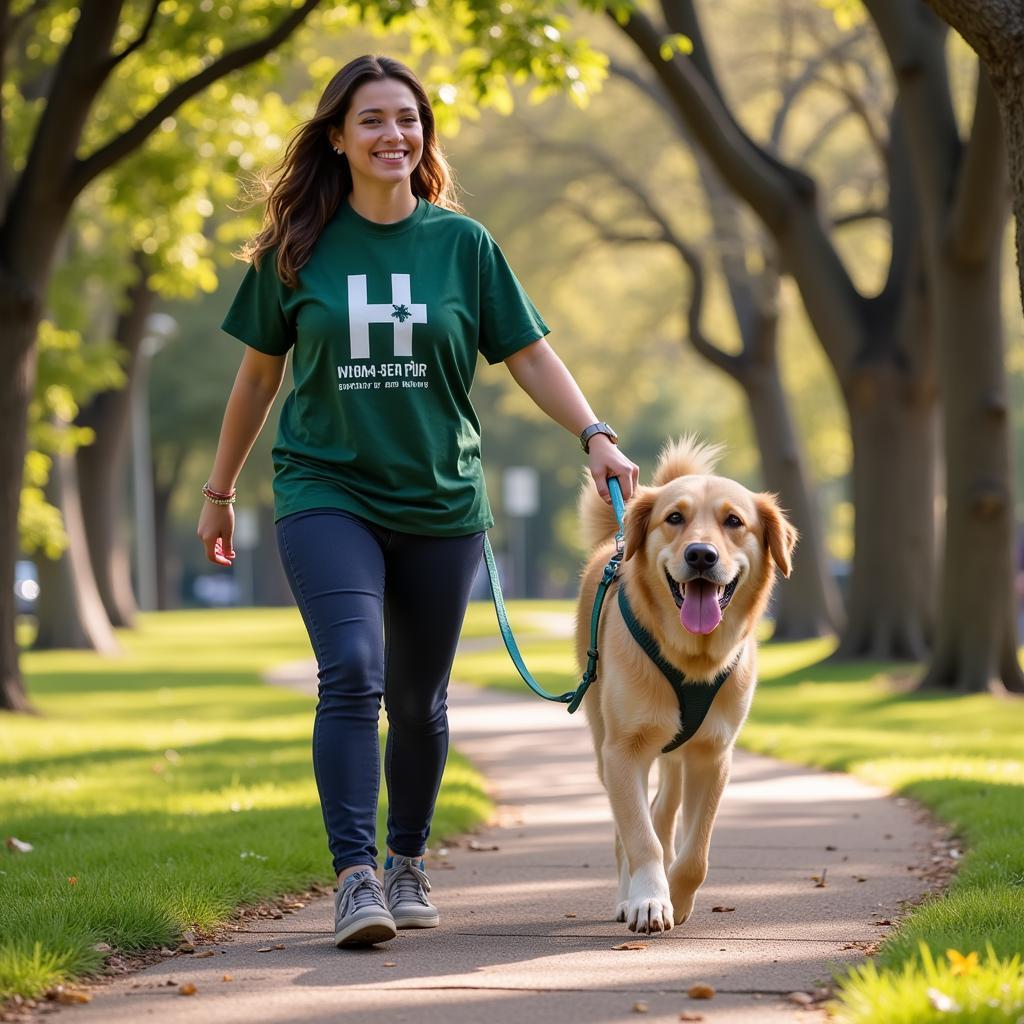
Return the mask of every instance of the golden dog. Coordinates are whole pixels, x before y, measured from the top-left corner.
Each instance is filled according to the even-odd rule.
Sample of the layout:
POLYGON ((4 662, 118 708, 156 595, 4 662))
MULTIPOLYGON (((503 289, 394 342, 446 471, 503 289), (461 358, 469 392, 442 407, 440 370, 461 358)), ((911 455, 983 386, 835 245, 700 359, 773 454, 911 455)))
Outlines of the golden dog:
MULTIPOLYGON (((610 589, 600 621, 598 677, 584 698, 601 779, 613 810, 619 885, 616 918, 638 933, 666 931, 688 919, 707 872, 711 832, 730 769, 733 745, 751 704, 757 676, 754 628, 768 601, 777 568, 788 577, 797 534, 771 494, 751 492, 737 482, 712 474, 720 448, 685 438, 662 449, 651 487, 641 487, 629 503, 625 519, 625 550, 617 584, 610 589), (662 658, 685 675, 681 693, 696 692, 733 666, 693 737, 668 754, 661 751, 680 735, 681 708, 673 687, 626 627, 616 591, 623 586, 636 620, 659 645, 662 658), (648 807, 648 775, 657 757, 660 781, 654 802, 648 807), (681 818, 681 844, 676 852, 676 827, 681 818)), ((577 614, 577 656, 582 670, 586 663, 595 591, 614 548, 615 516, 588 482, 581 491, 579 510, 584 542, 593 548, 582 577, 577 614)))

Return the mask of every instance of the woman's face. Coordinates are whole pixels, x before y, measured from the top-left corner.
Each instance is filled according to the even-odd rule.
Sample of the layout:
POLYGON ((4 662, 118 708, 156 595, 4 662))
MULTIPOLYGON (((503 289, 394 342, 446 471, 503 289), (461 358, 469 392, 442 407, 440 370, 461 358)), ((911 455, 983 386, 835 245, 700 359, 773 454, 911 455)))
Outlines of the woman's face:
POLYGON ((396 185, 408 179, 419 162, 423 151, 423 130, 415 96, 405 83, 392 79, 366 82, 355 91, 341 129, 331 129, 330 141, 346 155, 352 172, 355 187, 396 185))

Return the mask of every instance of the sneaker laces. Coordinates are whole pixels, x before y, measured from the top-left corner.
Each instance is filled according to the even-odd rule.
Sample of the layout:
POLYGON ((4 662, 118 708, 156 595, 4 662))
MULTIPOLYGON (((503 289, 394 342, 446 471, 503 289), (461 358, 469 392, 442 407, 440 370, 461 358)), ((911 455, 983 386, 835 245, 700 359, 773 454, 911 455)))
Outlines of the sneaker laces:
POLYGON ((430 891, 431 885, 426 874, 413 860, 404 858, 400 860, 396 859, 393 868, 385 874, 385 887, 386 897, 389 903, 412 901, 424 906, 430 906, 425 894, 430 891))
POLYGON ((381 884, 374 874, 368 871, 355 873, 352 877, 358 880, 350 883, 346 880, 343 890, 342 904, 349 903, 350 907, 346 914, 354 910, 360 910, 367 907, 386 909, 381 884))

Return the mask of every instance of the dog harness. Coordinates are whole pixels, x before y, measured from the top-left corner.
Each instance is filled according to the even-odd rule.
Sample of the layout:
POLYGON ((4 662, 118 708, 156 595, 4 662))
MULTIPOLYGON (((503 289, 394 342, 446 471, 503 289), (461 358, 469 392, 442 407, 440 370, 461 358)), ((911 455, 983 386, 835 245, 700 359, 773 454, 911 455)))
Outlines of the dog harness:
POLYGON ((742 647, 737 657, 710 682, 686 684, 686 676, 665 659, 656 640, 638 621, 627 599, 625 584, 620 582, 618 594, 618 604, 625 623, 631 634, 641 648, 655 664, 671 685, 679 705, 681 726, 675 737, 662 749, 661 753, 670 753, 692 738, 703 723, 719 691, 734 669, 743 653, 742 647))

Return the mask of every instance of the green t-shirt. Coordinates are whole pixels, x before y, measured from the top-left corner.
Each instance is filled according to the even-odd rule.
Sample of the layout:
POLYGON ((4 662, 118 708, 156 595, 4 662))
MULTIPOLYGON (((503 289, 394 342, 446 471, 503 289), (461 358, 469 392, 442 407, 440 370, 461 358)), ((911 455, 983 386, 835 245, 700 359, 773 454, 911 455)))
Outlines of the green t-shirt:
POLYGON ((339 508, 398 531, 432 535, 466 535, 492 526, 480 458, 480 425, 469 395, 479 353, 495 364, 548 333, 548 328, 514 276, 497 244, 478 222, 420 200, 414 213, 400 222, 384 225, 365 220, 345 201, 325 227, 291 290, 276 275, 274 252, 265 253, 258 271, 250 265, 221 328, 258 351, 280 356, 292 349, 293 389, 283 406, 273 453, 276 519, 312 508, 339 508))

